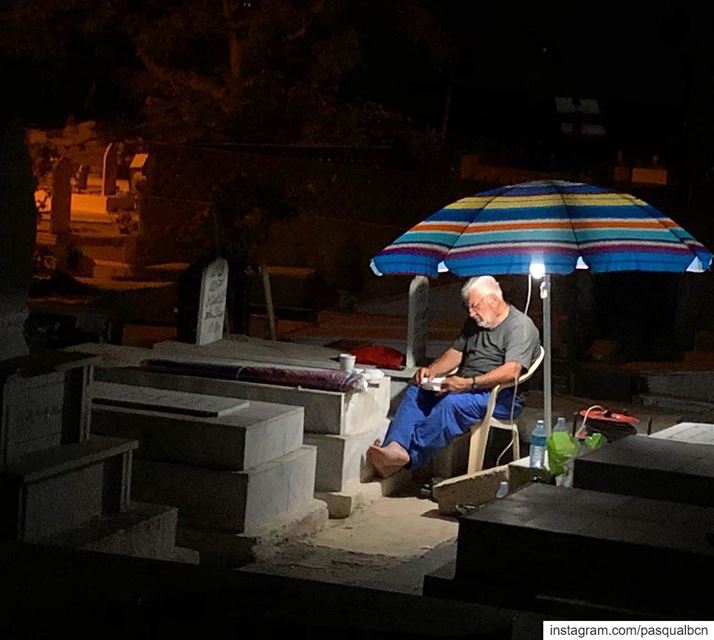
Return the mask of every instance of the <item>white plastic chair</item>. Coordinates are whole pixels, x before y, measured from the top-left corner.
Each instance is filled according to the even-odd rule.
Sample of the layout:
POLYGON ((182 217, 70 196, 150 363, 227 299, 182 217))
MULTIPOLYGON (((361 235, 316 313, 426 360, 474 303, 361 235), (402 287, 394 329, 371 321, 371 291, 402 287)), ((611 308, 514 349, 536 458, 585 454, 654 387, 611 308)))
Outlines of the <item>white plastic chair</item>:
MULTIPOLYGON (((493 417, 493 413, 499 392, 503 389, 515 386, 515 381, 498 385, 492 388, 489 398, 486 412, 482 420, 471 427, 471 431, 467 474, 482 470, 489 433, 491 428, 510 430, 512 434, 512 445, 514 453, 514 460, 519 457, 520 443, 517 422, 504 422, 493 417)), ((541 345, 539 354, 534 363, 518 379, 519 386, 532 377, 544 359, 545 351, 541 345)))

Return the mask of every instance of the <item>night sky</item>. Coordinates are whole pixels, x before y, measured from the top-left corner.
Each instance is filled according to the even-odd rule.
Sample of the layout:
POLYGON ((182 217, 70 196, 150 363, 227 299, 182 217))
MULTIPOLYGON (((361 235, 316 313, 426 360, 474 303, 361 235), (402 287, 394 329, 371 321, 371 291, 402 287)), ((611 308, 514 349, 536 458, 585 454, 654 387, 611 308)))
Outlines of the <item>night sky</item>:
MULTIPOLYGON (((435 62, 424 43, 410 43, 398 30, 398 21, 411 18, 403 13, 390 21, 380 14, 370 25, 356 25, 363 34, 363 63, 342 76, 341 96, 348 99, 371 99, 396 109, 425 126, 440 127, 446 95, 451 85, 451 136, 473 138, 493 128, 508 128, 529 106, 550 103, 554 94, 599 98, 604 109, 612 108, 607 117, 651 123, 655 129, 673 131, 680 129, 689 61, 693 44, 692 13, 678 3, 664 1, 580 3, 566 2, 527 3, 517 8, 509 3, 451 2, 420 3, 432 12, 448 40, 449 56, 435 62)), ((14 80, 23 90, 22 109, 31 120, 60 122, 68 110, 79 118, 108 116, 133 107, 116 85, 114 71, 139 67, 131 45, 119 29, 106 26, 91 32, 102 19, 104 1, 91 4, 77 1, 75 15, 53 43, 48 44, 53 30, 41 22, 26 35, 37 39, 37 49, 51 45, 54 50, 33 60, 31 44, 18 54, 16 45, 5 36, 0 40, 14 80), (87 91, 94 91, 92 105, 87 108, 87 91)), ((6 9, 1 15, 4 27, 16 33, 18 17, 26 14, 6 9)), ((205 46, 195 42, 187 47, 196 62, 206 57, 205 46)), ((18 5, 51 6, 47 2, 14 3, 18 5)), ((352 8, 370 3, 352 2, 352 8)), ((345 19, 358 14, 354 9, 345 19)), ((133 4, 126 1, 127 13, 133 4)))

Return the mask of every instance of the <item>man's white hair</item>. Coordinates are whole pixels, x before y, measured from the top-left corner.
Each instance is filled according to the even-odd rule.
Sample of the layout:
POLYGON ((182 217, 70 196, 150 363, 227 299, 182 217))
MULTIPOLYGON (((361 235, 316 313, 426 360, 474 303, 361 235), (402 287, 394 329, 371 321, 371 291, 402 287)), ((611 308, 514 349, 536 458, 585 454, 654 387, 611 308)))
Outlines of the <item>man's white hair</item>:
POLYGON ((476 290, 485 295, 494 295, 503 301, 503 294, 500 286, 496 279, 491 276, 481 276, 479 277, 472 277, 462 287, 461 292, 463 299, 466 300, 471 290, 476 290))

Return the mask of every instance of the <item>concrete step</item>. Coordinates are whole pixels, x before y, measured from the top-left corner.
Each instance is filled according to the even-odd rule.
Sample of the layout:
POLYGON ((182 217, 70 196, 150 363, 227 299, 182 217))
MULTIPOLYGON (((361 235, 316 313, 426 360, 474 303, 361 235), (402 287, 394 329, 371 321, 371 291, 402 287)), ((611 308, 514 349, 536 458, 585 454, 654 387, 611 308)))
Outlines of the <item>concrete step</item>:
POLYGON ((136 459, 132 484, 134 495, 140 500, 175 506, 179 508, 179 523, 183 527, 232 533, 253 533, 274 518, 312 500, 315 478, 316 448, 308 445, 274 460, 243 471, 232 471, 136 459))
MULTIPOLYGON (((386 377, 369 387, 366 391, 350 393, 291 387, 155 372, 130 367, 112 368, 98 367, 94 373, 97 380, 227 397, 304 407, 305 413, 304 432, 341 435, 364 431, 366 425, 371 425, 387 416, 390 398, 390 380, 386 377)), ((156 348, 148 352, 149 357, 166 357, 164 353, 158 356, 156 348)), ((192 361, 189 357, 183 355, 183 361, 192 361)))
POLYGON ((192 564, 198 564, 197 552, 190 550, 179 549, 175 546, 177 517, 177 508, 167 506, 138 502, 132 502, 126 511, 98 516, 72 529, 41 540, 40 543, 77 549, 103 552, 138 557, 177 561, 182 561, 192 564))
POLYGON ((326 503, 330 517, 335 519, 346 518, 353 514, 356 510, 377 500, 383 496, 411 494, 417 493, 420 487, 420 483, 416 483, 409 470, 403 469, 386 479, 376 479, 363 482, 357 481, 346 483, 341 491, 316 492, 315 497, 326 503))
POLYGON ((110 383, 95 382, 93 388, 92 431, 101 434, 135 439, 140 443, 136 455, 143 459, 221 469, 244 470, 272 461, 300 448, 304 442, 302 424, 304 413, 302 407, 282 405, 110 383), (135 406, 111 406, 118 403, 135 406))
POLYGON ((123 511, 129 506, 132 452, 138 445, 137 441, 91 435, 87 441, 64 445, 28 454, 18 458, 0 469, 2 488, 0 495, 0 512, 8 515, 2 526, 2 535, 22 541, 32 542, 75 527, 101 514, 123 511))
POLYGON ((371 427, 361 432, 344 435, 304 434, 304 440, 305 444, 317 446, 317 461, 315 491, 322 492, 342 492, 348 484, 369 480, 373 473, 365 458, 366 449, 377 439, 383 440, 389 425, 389 420, 384 418, 371 427))

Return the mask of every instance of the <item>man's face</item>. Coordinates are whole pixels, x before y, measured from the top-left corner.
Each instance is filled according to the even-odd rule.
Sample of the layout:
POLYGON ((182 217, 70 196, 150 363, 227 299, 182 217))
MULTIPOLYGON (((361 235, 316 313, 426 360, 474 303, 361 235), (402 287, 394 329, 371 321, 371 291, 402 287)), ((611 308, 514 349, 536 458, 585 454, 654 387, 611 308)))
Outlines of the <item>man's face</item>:
POLYGON ((484 295, 476 290, 471 290, 468 294, 466 301, 467 310, 469 315, 480 327, 488 329, 493 327, 496 319, 496 314, 493 308, 492 299, 492 295, 484 295))

